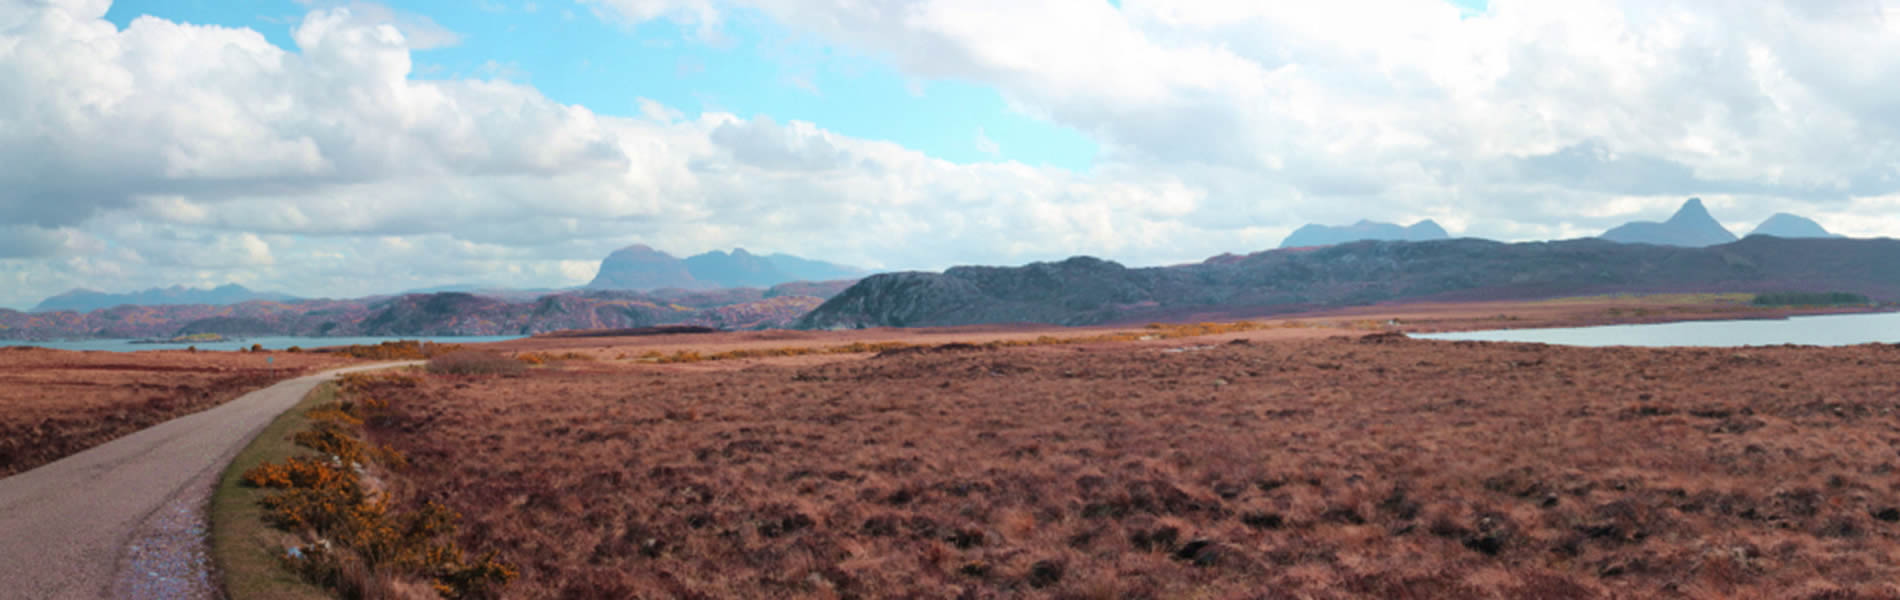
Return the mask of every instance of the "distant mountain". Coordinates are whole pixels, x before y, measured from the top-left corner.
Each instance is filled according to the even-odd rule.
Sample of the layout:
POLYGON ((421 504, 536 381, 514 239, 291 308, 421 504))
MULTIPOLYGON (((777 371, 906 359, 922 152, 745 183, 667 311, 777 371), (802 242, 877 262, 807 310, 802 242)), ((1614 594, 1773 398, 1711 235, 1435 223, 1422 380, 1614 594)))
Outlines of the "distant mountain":
POLYGON ((689 257, 683 260, 687 270, 695 280, 708 284, 712 287, 748 287, 763 288, 790 280, 787 275, 779 270, 768 258, 752 254, 741 248, 729 253, 717 250, 689 257))
POLYGON ((694 290, 729 288, 768 288, 780 284, 802 281, 831 281, 861 277, 865 272, 861 269, 779 253, 762 256, 741 249, 708 252, 682 259, 643 245, 635 245, 614 252, 605 259, 596 278, 585 287, 592 289, 651 290, 671 289, 694 290))
POLYGON ((597 275, 586 287, 592 289, 612 289, 645 290, 669 288, 694 289, 714 287, 698 281, 689 272, 685 262, 671 255, 644 245, 633 245, 615 251, 604 259, 597 275))
POLYGON ((1623 243, 1636 243, 1690 247, 1703 247, 1732 242, 1739 239, 1709 215, 1699 198, 1690 198, 1669 220, 1662 222, 1632 222, 1612 228, 1599 237, 1606 240, 1623 243))
POLYGON ((802 328, 908 327, 1030 322, 1067 325, 1234 318, 1411 299, 1456 300, 1522 299, 1621 292, 1721 292, 1842 291, 1886 299, 1900 297, 1900 240, 1792 239, 1760 236, 1705 249, 1618 243, 1595 239, 1510 244, 1476 239, 1417 242, 1359 242, 1309 250, 1284 249, 1188 265, 1136 269, 1089 257, 1015 267, 954 267, 942 273, 911 272, 871 275, 821 305, 797 323, 802 328))
POLYGON ((779 271, 789 277, 789 281, 823 282, 861 278, 868 273, 865 270, 855 267, 822 261, 807 259, 783 253, 774 253, 766 257, 779 271))
POLYGON ((1349 226, 1332 226, 1309 224, 1301 227, 1282 241, 1280 248, 1324 246, 1367 240, 1404 241, 1423 241, 1448 239, 1448 234, 1434 221, 1426 219, 1405 227, 1390 223, 1362 220, 1349 226))
POLYGON ((1747 235, 1766 235, 1785 238, 1838 238, 1843 236, 1829 232, 1813 220, 1786 213, 1775 213, 1747 235))
POLYGON ((297 298, 285 294, 253 291, 237 284, 228 284, 220 287, 202 289, 174 286, 167 288, 154 288, 130 293, 114 294, 85 289, 76 289, 47 298, 34 307, 30 312, 72 311, 82 313, 124 305, 145 306, 180 305, 229 305, 256 300, 289 301, 297 298))

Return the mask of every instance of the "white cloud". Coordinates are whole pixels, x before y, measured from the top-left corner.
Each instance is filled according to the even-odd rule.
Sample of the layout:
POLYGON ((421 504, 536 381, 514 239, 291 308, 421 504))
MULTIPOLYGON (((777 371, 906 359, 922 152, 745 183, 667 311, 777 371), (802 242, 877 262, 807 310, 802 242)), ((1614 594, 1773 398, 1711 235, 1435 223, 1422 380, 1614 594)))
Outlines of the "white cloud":
MULTIPOLYGON (((1899 114, 1900 21, 1882 18, 1883 2, 1635 0, 1586 3, 1497 0, 1483 14, 1469 15, 1450 4, 1415 0, 1352 0, 1317 3, 1238 3, 1215 0, 1128 0, 1117 9, 1097 0, 894 0, 870 9, 850 0, 735 0, 713 6, 755 9, 844 47, 890 59, 913 77, 971 80, 995 86, 1024 110, 1094 136, 1105 145, 1103 163, 1182 175, 1236 204, 1268 198, 1292 222, 1449 211, 1465 214, 1480 234, 1500 235, 1521 220, 1564 231, 1589 221, 1553 208, 1632 194, 1678 197, 1714 193, 1783 198, 1784 209, 1820 211, 1848 197, 1900 190, 1899 114), (1607 181, 1524 168, 1523 161, 1597 148, 1618 162, 1564 165, 1616 176, 1607 181)), ((661 14, 650 2, 628 18, 661 14)))
POLYGON ((0 3, 0 190, 0 272, 28 285, 0 287, 0 305, 25 305, 70 286, 119 287, 234 281, 297 293, 348 296, 456 282, 541 286, 581 284, 607 250, 636 240, 682 254, 738 246, 887 268, 1021 262, 1088 253, 1146 265, 1270 247, 1301 222, 1438 219, 1456 233, 1524 239, 1589 235, 1627 219, 1664 219, 1683 196, 1704 195, 1725 219, 1750 223, 1779 210, 1809 214, 1826 225, 1859 235, 1900 233, 1892 214, 1900 183, 1900 26, 1794 1, 1557 3, 1497 0, 1480 16, 1421 0, 1360 0, 1304 4, 1129 0, 1118 10, 1098 0, 744 0, 589 0, 618 22, 672 19, 716 36, 731 5, 753 9, 838 46, 891 60, 920 93, 927 81, 951 78, 996 87, 1017 110, 1084 132, 1104 147, 1087 172, 1019 165, 981 129, 972 144, 999 160, 960 166, 887 142, 842 136, 818 124, 715 112, 696 115, 640 99, 637 118, 604 117, 505 79, 416 80, 412 52, 460 41, 428 19, 364 3, 319 2, 294 28, 295 52, 275 48, 256 32, 141 18, 122 31, 103 21, 103 0, 0 3))
POLYGON ((578 285, 610 249, 636 240, 681 253, 740 246, 880 267, 939 267, 962 262, 1011 262, 1061 258, 1079 252, 1191 259, 1226 241, 1249 247, 1269 243, 1258 235, 1196 236, 1175 219, 1201 201, 1204 192, 1164 173, 1085 174, 1004 162, 959 166, 891 143, 845 137, 811 123, 713 113, 690 117, 654 101, 640 101, 642 118, 611 118, 549 100, 530 87, 500 81, 412 80, 409 40, 400 29, 342 8, 313 10, 293 30, 298 52, 283 52, 249 30, 191 26, 145 17, 120 32, 81 5, 78 19, 15 18, 32 26, 0 30, 0 153, 32 158, 31 168, 7 167, 0 175, 23 192, 0 197, 0 223, 11 223, 6 263, 35 286, 0 291, 0 305, 23 306, 68 287, 135 288, 217 278, 302 294, 356 295, 461 281, 522 286, 578 285))

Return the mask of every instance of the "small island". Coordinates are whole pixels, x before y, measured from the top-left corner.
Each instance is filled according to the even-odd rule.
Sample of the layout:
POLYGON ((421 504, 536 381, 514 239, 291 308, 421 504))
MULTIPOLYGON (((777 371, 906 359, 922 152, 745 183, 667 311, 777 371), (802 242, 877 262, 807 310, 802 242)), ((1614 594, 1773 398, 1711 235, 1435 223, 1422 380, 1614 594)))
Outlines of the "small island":
POLYGON ((194 333, 192 334, 184 334, 165 339, 154 339, 132 340, 130 344, 164 344, 221 342, 229 340, 224 335, 217 333, 194 333))

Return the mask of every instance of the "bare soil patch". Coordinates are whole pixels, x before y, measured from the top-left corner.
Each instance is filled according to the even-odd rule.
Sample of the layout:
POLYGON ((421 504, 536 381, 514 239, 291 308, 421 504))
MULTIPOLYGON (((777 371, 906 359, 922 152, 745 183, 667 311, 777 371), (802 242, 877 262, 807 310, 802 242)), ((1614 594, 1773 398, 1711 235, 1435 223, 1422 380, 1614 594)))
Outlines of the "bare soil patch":
POLYGON ((127 353, 66 351, 17 347, 0 349, 0 477, 25 471, 155 424, 216 405, 280 380, 352 361, 332 355, 281 353, 153 351, 127 353))
POLYGON ((523 597, 975 597, 1120 598, 1207 597, 1694 597, 1894 598, 1900 590, 1900 484, 1895 484, 1900 348, 1629 349, 1421 341, 1382 337, 903 352, 866 360, 693 372, 655 368, 534 369, 519 378, 432 376, 415 388, 387 390, 393 414, 370 428, 373 439, 405 451, 413 463, 403 482, 463 514, 462 546, 498 550, 523 573, 508 594, 523 597))

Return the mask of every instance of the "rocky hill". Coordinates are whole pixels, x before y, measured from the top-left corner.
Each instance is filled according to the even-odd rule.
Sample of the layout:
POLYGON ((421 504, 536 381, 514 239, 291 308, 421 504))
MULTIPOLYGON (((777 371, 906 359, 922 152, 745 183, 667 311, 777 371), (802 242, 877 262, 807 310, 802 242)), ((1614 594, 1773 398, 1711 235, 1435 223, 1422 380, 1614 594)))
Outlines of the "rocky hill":
POLYGON ((758 256, 740 248, 730 252, 713 251, 681 259, 643 245, 635 245, 615 251, 604 260, 595 279, 587 285, 587 289, 646 290, 679 289, 763 288, 799 281, 825 281, 857 278, 865 273, 861 269, 779 253, 758 256))
POLYGON ((1815 221, 1799 216, 1786 213, 1777 213, 1766 220, 1747 235, 1766 235, 1787 238, 1838 238, 1843 236, 1829 232, 1815 221))
POLYGON ((0 309, 0 340, 37 340, 103 338, 167 338, 182 334, 213 333, 236 336, 291 335, 303 336, 510 335, 574 329, 630 328, 663 325, 693 325, 732 329, 784 328, 846 286, 835 282, 782 289, 666 290, 651 293, 603 290, 548 294, 529 300, 456 292, 379 297, 350 300, 319 300, 288 302, 256 301, 224 306, 202 305, 123 306, 82 313, 69 311, 29 313, 0 309))
POLYGON ((1088 257, 1016 267, 956 267, 941 273, 906 272, 869 276, 799 320, 798 327, 819 329, 885 326, 934 326, 1020 322, 1078 325, 1172 319, 1207 315, 1250 316, 1410 299, 1488 299, 1531 298, 1615 292, 1848 291, 1883 299, 1900 298, 1900 240, 1790 239, 1763 236, 1707 248, 1614 243, 1595 239, 1510 244, 1472 239, 1419 242, 1360 242, 1313 250, 1278 250, 1198 264, 1134 269, 1088 257))
POLYGON ((1448 233, 1432 220, 1427 219, 1404 227, 1395 224, 1365 220, 1346 226, 1332 226, 1309 224, 1298 229, 1282 241, 1279 247, 1286 248, 1324 246, 1368 240, 1403 241, 1422 241, 1448 239, 1448 233))
POLYGON ((117 294, 85 289, 75 289, 47 298, 34 307, 30 312, 51 312, 64 310, 86 312, 125 305, 144 306, 179 305, 227 305, 256 300, 286 301, 296 299, 286 294, 253 291, 237 284, 201 289, 178 286, 154 288, 133 292, 117 294))
POLYGON ((1617 242, 1694 247, 1701 247, 1734 242, 1737 238, 1710 215, 1699 198, 1689 198, 1671 218, 1663 222, 1632 222, 1610 229, 1599 237, 1603 239, 1617 242))

